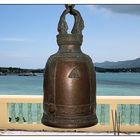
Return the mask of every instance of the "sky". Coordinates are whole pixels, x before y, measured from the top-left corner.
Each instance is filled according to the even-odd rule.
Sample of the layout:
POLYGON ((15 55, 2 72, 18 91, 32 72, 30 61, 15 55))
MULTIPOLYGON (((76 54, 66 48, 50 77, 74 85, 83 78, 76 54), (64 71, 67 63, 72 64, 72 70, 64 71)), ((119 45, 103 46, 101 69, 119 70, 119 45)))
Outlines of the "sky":
MULTIPOLYGON (((57 52, 59 48, 56 41, 57 29, 59 19, 62 13, 65 8, 64 5, 0 5, 0 67, 9 67, 32 68, 44 68, 46 63, 49 56, 57 52)), ((85 27, 83 31, 83 43, 81 47, 82 51, 90 56, 94 62, 115 61, 119 61, 135 59, 140 57, 140 5, 76 5, 75 9, 79 10, 82 16, 84 21, 85 27)), ((74 21, 73 16, 67 15, 66 19, 68 23, 70 33, 74 21)))

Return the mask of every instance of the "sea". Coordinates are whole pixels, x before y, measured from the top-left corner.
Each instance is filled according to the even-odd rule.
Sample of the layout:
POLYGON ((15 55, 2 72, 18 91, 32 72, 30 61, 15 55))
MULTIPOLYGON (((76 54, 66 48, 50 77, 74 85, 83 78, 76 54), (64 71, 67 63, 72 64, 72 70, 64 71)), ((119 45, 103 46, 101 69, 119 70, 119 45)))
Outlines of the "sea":
MULTIPOLYGON (((96 92, 97 96, 140 96, 140 73, 96 73, 96 79, 97 85, 96 83, 97 88, 96 92)), ((37 76, 22 76, 14 75, 0 76, 0 95, 43 95, 43 74, 37 74, 37 76)))

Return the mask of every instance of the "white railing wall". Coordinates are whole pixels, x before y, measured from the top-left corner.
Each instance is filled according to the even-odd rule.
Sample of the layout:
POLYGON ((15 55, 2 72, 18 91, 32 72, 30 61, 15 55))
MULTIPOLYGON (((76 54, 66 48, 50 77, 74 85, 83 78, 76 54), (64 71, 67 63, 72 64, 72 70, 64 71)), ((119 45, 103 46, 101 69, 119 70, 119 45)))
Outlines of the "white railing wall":
MULTIPOLYGON (((114 116, 115 118, 115 109, 118 113, 118 105, 139 105, 140 107, 140 97, 138 96, 97 96, 97 104, 100 105, 100 104, 105 105, 105 104, 109 105, 109 123, 101 125, 100 122, 98 125, 90 127, 85 128, 71 129, 64 129, 56 128, 45 126, 40 123, 32 122, 34 123, 17 123, 19 122, 13 123, 9 122, 9 107, 8 105, 12 103, 18 104, 19 103, 30 103, 34 104, 41 103, 43 102, 43 98, 42 96, 38 96, 16 95, 0 95, 0 129, 5 130, 9 129, 12 130, 29 130, 31 131, 36 130, 43 131, 41 130, 54 131, 69 131, 96 132, 110 132, 114 131, 113 126, 113 118, 111 118, 114 116), (112 115, 112 114, 113 111, 113 116, 112 115)), ((140 132, 140 123, 132 125, 130 124, 121 124, 120 127, 119 131, 122 132, 140 132)), ((140 115, 140 113, 137 113, 137 115, 140 115)), ((137 116, 137 118, 140 118, 140 116, 137 116)))

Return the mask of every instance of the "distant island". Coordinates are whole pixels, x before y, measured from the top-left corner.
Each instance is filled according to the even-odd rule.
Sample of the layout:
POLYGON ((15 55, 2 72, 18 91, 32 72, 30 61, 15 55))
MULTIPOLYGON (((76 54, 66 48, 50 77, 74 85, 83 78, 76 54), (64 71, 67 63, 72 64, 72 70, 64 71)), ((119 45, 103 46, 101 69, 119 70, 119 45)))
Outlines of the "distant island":
MULTIPOLYGON (((37 76, 38 73, 43 73, 44 71, 44 69, 24 69, 12 67, 7 68, 5 67, 0 67, 0 76, 12 75, 25 76, 37 76)), ((97 72, 104 73, 108 72, 112 73, 127 72, 135 72, 140 73, 140 68, 113 68, 115 69, 109 68, 103 68, 95 67, 95 71, 97 72)))
POLYGON ((0 67, 0 75, 11 75, 26 76, 37 76, 37 73, 43 73, 44 69, 25 69, 13 67, 0 67))
POLYGON ((97 72, 136 72, 140 73, 140 58, 135 58, 137 59, 131 60, 122 61, 114 62, 107 61, 100 63, 95 63, 96 68, 95 68, 97 72))
POLYGON ((107 61, 100 63, 95 63, 95 66, 98 67, 108 69, 120 69, 118 68, 122 69, 123 67, 123 69, 128 68, 128 69, 133 68, 140 68, 140 58, 135 58, 137 59, 131 60, 122 61, 114 62, 107 61))
POLYGON ((133 73, 131 72, 136 73, 140 73, 140 67, 138 68, 103 68, 95 67, 95 71, 97 72, 104 73, 108 72, 113 73, 128 72, 133 73))
MULTIPOLYGON (((112 62, 107 61, 100 63, 95 63, 95 71, 97 72, 104 73, 108 72, 112 73, 127 72, 135 72, 140 73, 140 58, 136 58, 138 59, 124 61, 112 62)), ((37 73, 43 73, 44 71, 44 69, 25 69, 13 67, 0 67, 0 75, 11 75, 28 76, 37 76, 37 73)))

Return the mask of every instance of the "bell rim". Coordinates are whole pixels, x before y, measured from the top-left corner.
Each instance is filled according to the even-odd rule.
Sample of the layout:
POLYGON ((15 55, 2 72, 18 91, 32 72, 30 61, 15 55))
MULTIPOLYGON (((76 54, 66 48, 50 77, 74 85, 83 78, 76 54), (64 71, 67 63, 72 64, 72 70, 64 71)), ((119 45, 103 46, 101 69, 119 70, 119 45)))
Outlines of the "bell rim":
MULTIPOLYGON (((50 121, 46 116, 44 113, 41 121, 43 125, 57 128, 66 128, 70 129, 68 128, 72 129, 79 128, 91 127, 98 124, 98 120, 96 114, 92 115, 89 115, 90 118, 89 119, 85 118, 88 116, 82 116, 83 120, 85 120, 85 122, 83 121, 81 121, 81 117, 79 117, 77 116, 75 120, 78 122, 73 122, 73 123, 70 121, 74 119, 69 120, 71 119, 64 119, 62 116, 63 120, 64 121, 59 120, 59 119, 54 121, 50 121)), ((55 117, 54 118, 55 120, 55 117)))

